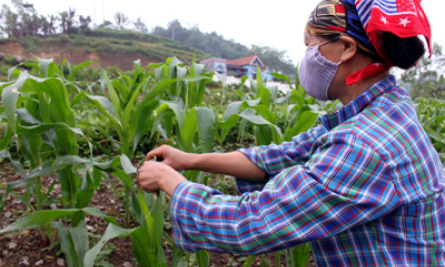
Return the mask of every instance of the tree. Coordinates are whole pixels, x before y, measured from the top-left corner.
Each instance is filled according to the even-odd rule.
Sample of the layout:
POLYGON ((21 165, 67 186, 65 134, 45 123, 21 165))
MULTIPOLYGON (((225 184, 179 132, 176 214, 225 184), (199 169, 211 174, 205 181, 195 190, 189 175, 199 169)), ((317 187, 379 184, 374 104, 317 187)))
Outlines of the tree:
POLYGON ((116 25, 119 30, 123 30, 129 23, 129 18, 124 15, 123 13, 119 12, 117 12, 114 16, 114 17, 116 24, 116 25))
POLYGON ((406 71, 402 74, 401 78, 407 88, 411 90, 412 98, 422 97, 445 98, 445 80, 443 67, 445 62, 445 57, 442 52, 443 48, 442 46, 435 43, 433 46, 432 58, 425 56, 421 58, 416 66, 406 71))
POLYGON ((145 23, 144 23, 140 17, 138 17, 137 21, 133 23, 135 27, 136 30, 140 32, 147 33, 148 33, 148 30, 145 23))
POLYGON ((67 33, 67 22, 68 14, 65 10, 64 12, 59 13, 60 18, 59 19, 60 23, 59 25, 61 29, 61 32, 65 34, 67 33))
POLYGON ((47 17, 49 18, 48 21, 48 25, 49 35, 51 35, 57 33, 56 24, 58 20, 58 17, 54 15, 51 15, 47 17))
POLYGON ((14 13, 7 5, 2 5, 2 10, 0 14, 0 17, 2 21, 1 29, 4 33, 8 35, 8 38, 15 37, 20 37, 20 31, 18 19, 18 14, 14 13))
POLYGON ((103 23, 98 26, 98 28, 102 29, 107 27, 108 26, 113 24, 112 22, 108 20, 104 20, 103 23))
POLYGON ((253 53, 258 55, 265 65, 269 67, 272 72, 282 72, 288 74, 295 73, 295 67, 292 62, 287 55, 286 56, 287 51, 280 51, 274 48, 268 47, 269 46, 264 46, 252 45, 251 50, 253 53))
POLYGON ((79 18, 79 24, 80 24, 79 28, 82 33, 90 31, 89 25, 92 21, 90 16, 84 17, 81 15, 79 18))
POLYGON ((70 10, 59 13, 59 17, 61 32, 65 34, 68 34, 77 33, 76 24, 77 26, 77 21, 75 21, 76 14, 76 9, 72 8, 74 9, 69 8, 69 9, 70 10))
POLYGON ((76 25, 78 24, 76 20, 75 21, 76 13, 76 9, 72 8, 74 9, 69 8, 68 13, 66 24, 67 28, 67 32, 68 34, 77 33, 76 25))

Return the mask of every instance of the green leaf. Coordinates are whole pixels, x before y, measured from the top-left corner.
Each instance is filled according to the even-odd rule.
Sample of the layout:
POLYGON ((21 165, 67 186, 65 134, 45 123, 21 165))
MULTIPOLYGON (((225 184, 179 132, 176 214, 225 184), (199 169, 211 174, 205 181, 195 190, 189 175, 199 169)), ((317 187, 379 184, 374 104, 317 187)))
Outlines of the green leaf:
POLYGON ((101 238, 95 246, 90 250, 86 254, 84 260, 84 267, 94 267, 94 261, 104 245, 111 239, 118 237, 123 238, 130 236, 133 241, 133 248, 137 258, 138 264, 142 266, 156 266, 156 258, 153 259, 152 254, 148 247, 148 239, 144 239, 148 236, 142 226, 136 228, 130 229, 125 229, 120 227, 113 224, 109 224, 105 232, 101 238))
POLYGON ((258 255, 250 255, 247 259, 245 263, 241 266, 244 267, 248 267, 252 266, 252 265, 255 260, 257 256, 258 255))
POLYGON ((220 143, 223 143, 231 129, 233 127, 239 122, 240 118, 237 114, 232 114, 228 119, 223 122, 218 122, 218 127, 221 128, 220 139, 220 143))
MULTIPOLYGON (((143 87, 144 86, 145 86, 151 77, 147 77, 143 82, 141 82, 134 92, 132 94, 131 98, 126 105, 126 106, 121 118, 121 122, 125 123, 130 124, 130 117, 133 111, 134 109, 135 111, 136 102, 138 98, 143 87)), ((137 118, 139 114, 135 114, 136 116, 137 118)), ((145 114, 143 115, 147 116, 150 114, 145 114)))
POLYGON ((164 211, 163 202, 161 196, 161 192, 157 193, 159 194, 152 194, 153 197, 156 197, 156 201, 153 209, 151 213, 152 217, 153 217, 154 229, 154 236, 150 236, 150 238, 155 240, 156 244, 156 246, 158 249, 161 245, 162 234, 164 230, 164 211))
POLYGON ((254 109, 250 108, 249 108, 239 115, 240 117, 244 118, 250 122, 257 125, 269 125, 274 129, 275 129, 279 136, 281 136, 281 129, 275 125, 269 122, 262 117, 258 115, 256 115, 256 111, 254 109))
POLYGON ((223 117, 223 121, 226 121, 230 116, 239 112, 242 105, 242 102, 231 102, 227 107, 225 111, 225 113, 223 117))
POLYGON ((61 246, 62 251, 64 252, 65 258, 68 264, 68 266, 77 266, 82 267, 83 265, 78 253, 77 253, 76 249, 71 233, 67 230, 62 222, 54 222, 50 224, 52 226, 58 230, 58 235, 61 246))
POLYGON ((56 159, 52 165, 52 167, 53 171, 62 169, 69 165, 73 165, 80 164, 88 163, 88 160, 80 158, 79 156, 69 155, 65 155, 67 156, 61 156, 56 159))
POLYGON ((283 140, 288 142, 291 141, 294 136, 296 136, 301 133, 307 131, 313 126, 316 121, 318 117, 318 114, 309 111, 305 111, 299 118, 294 127, 287 128, 283 136, 283 140))
POLYGON ((20 90, 25 82, 29 78, 29 74, 25 72, 21 74, 16 82, 4 88, 2 92, 2 102, 4 109, 5 114, 7 118, 9 127, 10 127, 13 133, 16 133, 16 123, 15 112, 17 101, 19 98, 19 94, 20 90))
POLYGON ((128 157, 124 154, 122 154, 120 160, 121 158, 121 164, 124 170, 127 174, 137 173, 137 168, 133 166, 133 165, 128 157))
POLYGON ((117 177, 122 180, 127 187, 128 188, 132 188, 132 182, 131 178, 125 171, 121 170, 117 170, 111 173, 111 174, 117 177))
POLYGON ((84 212, 93 216, 104 217, 108 217, 96 207, 87 207, 89 208, 77 209, 71 209, 49 210, 39 211, 26 216, 19 219, 15 222, 0 231, 0 234, 13 231, 23 230, 39 226, 47 223, 64 217, 70 215, 74 214, 78 212, 84 212))
POLYGON ((198 262, 198 266, 201 267, 208 267, 210 262, 210 258, 208 252, 205 250, 201 250, 196 253, 198 262))
POLYGON ((42 78, 46 78, 48 77, 48 73, 49 65, 55 60, 51 59, 42 59, 38 58, 38 62, 40 77, 42 78))
POLYGON ((161 103, 166 104, 167 104, 169 108, 173 111, 176 116, 179 126, 182 129, 184 126, 184 109, 179 106, 178 103, 170 101, 161 101, 161 103))
POLYGON ((183 250, 179 249, 178 248, 174 246, 173 249, 172 262, 171 267, 187 267, 187 261, 186 263, 183 259, 183 250))
MULTIPOLYGON (((130 139, 133 135, 133 151, 136 150, 138 144, 141 137, 148 133, 150 129, 155 123, 152 117, 153 112, 159 104, 159 100, 153 100, 148 102, 140 114, 136 114, 132 115, 138 120, 131 120, 130 124, 129 135, 130 139)), ((159 121, 156 126, 159 125, 159 121)))
POLYGON ((144 217, 140 218, 140 223, 146 225, 147 232, 148 232, 150 248, 154 251, 155 251, 157 247, 157 243, 155 239, 156 234, 155 231, 155 223, 153 218, 151 214, 150 213, 149 209, 143 194, 140 190, 138 187, 138 199, 142 214, 140 214, 144 217))
POLYGON ((79 71, 83 68, 93 64, 97 65, 97 63, 95 62, 90 61, 86 61, 86 62, 81 63, 75 67, 75 68, 68 76, 68 80, 72 81, 74 78, 74 77, 77 73, 79 71))
MULTIPOLYGON (((82 208, 87 207, 93 197, 95 185, 92 179, 91 174, 89 170, 87 170, 85 176, 84 183, 82 191, 81 190, 77 196, 76 207, 77 208, 82 208)), ((76 224, 75 222, 74 225, 76 224)))
POLYGON ((192 108, 186 116, 183 128, 180 129, 180 144, 185 152, 191 153, 193 149, 193 145, 194 137, 197 131, 197 122, 196 109, 192 108))
POLYGON ((445 143, 445 135, 441 133, 436 132, 431 129, 427 128, 425 128, 425 130, 428 136, 432 139, 438 141, 442 143, 445 143))
POLYGON ((291 86, 291 83, 289 77, 287 75, 281 74, 274 72, 275 73, 271 73, 271 75, 278 79, 283 80, 291 86))
POLYGON ((80 264, 80 266, 83 266, 83 260, 86 254, 89 249, 89 244, 87 227, 86 226, 85 221, 82 220, 76 227, 72 227, 70 231, 71 232, 71 236, 75 247, 76 252, 77 252, 80 264))
POLYGON ((150 137, 152 137, 154 134, 159 124, 163 118, 167 111, 169 107, 169 105, 165 103, 162 103, 158 108, 156 112, 156 115, 154 119, 151 131, 151 133, 150 137))
POLYGON ((214 130, 213 132, 215 121, 215 117, 212 109, 204 108, 200 108, 196 107, 196 112, 198 128, 198 133, 200 141, 201 147, 201 153, 210 153, 214 142, 214 130))
POLYGON ((48 123, 32 126, 24 126, 18 125, 17 128, 17 132, 23 134, 23 133, 28 134, 42 134, 46 132, 51 129, 60 129, 60 128, 69 130, 73 133, 84 136, 84 135, 81 129, 68 126, 66 123, 61 122, 59 123, 48 123))
POLYGON ((120 114, 121 110, 120 103, 121 102, 117 93, 109 79, 108 76, 107 72, 104 70, 102 70, 101 73, 101 79, 104 84, 106 84, 110 95, 111 101, 112 104, 117 114, 120 114))
POLYGON ((14 137, 14 134, 12 130, 11 130, 9 126, 6 131, 6 134, 3 139, 0 140, 0 151, 5 150, 8 146, 10 140, 13 135, 14 137))

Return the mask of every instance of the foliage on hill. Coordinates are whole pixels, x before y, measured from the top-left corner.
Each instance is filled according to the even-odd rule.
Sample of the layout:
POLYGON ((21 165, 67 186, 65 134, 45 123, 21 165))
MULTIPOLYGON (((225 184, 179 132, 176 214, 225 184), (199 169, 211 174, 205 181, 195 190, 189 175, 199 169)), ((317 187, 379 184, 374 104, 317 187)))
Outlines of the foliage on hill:
MULTIPOLYGON (((83 53, 90 53, 94 52, 101 58, 108 57, 111 55, 126 55, 131 62, 139 58, 145 58, 150 62, 160 62, 165 61, 171 54, 175 55, 187 64, 191 64, 194 54, 197 60, 202 60, 211 56, 192 47, 185 46, 180 43, 170 39, 150 34, 145 34, 132 31, 122 31, 102 29, 89 31, 87 34, 65 34, 45 36, 35 36, 31 35, 19 38, 13 38, 0 40, 0 44, 14 41, 19 42, 28 53, 36 54, 40 52, 56 52, 61 54, 67 52, 79 51, 83 53)), ((114 65, 112 63, 103 65, 105 66, 114 65)), ((116 62, 119 67, 122 62, 116 62)))
MULTIPOLYGON (((292 76, 295 72, 295 66, 286 54, 286 51, 282 51, 266 46, 253 46, 249 48, 232 40, 226 40, 223 36, 213 32, 209 34, 201 32, 197 26, 189 29, 183 27, 178 20, 170 22, 167 29, 157 26, 153 31, 154 35, 147 34, 148 29, 140 17, 134 22, 120 12, 114 15, 115 23, 106 20, 95 30, 90 30, 91 17, 78 15, 75 9, 69 9, 56 15, 44 16, 38 13, 33 4, 25 3, 21 0, 12 0, 13 8, 3 4, 0 14, 0 25, 1 35, 19 39, 32 36, 52 36, 61 34, 122 39, 126 50, 128 50, 128 40, 139 42, 162 44, 162 46, 149 47, 151 46, 133 47, 131 51, 145 54, 152 59, 162 61, 166 60, 168 56, 175 55, 190 64, 191 57, 187 54, 196 52, 198 60, 204 59, 200 56, 234 59, 257 54, 269 69, 274 72, 281 72, 292 76), (168 37, 169 41, 160 38, 157 36, 168 37), (129 26, 133 30, 128 30, 129 26)), ((123 47, 114 47, 108 43, 103 45, 105 50, 115 53, 123 47)), ((84 37, 75 37, 83 44, 84 37)), ((91 40, 95 44, 102 42, 91 40)), ((120 41, 114 41, 116 45, 120 41)))
POLYGON ((263 62, 267 66, 273 71, 281 72, 287 74, 295 74, 295 66, 287 56, 285 51, 280 51, 274 48, 263 46, 258 46, 254 45, 250 48, 244 45, 237 43, 233 40, 226 40, 222 35, 218 35, 216 32, 208 33, 201 32, 197 26, 189 29, 183 27, 178 20, 176 20, 169 23, 168 29, 158 26, 153 29, 153 34, 173 39, 187 45, 201 50, 216 57, 228 59, 234 59, 248 56, 256 54, 260 57, 263 62))

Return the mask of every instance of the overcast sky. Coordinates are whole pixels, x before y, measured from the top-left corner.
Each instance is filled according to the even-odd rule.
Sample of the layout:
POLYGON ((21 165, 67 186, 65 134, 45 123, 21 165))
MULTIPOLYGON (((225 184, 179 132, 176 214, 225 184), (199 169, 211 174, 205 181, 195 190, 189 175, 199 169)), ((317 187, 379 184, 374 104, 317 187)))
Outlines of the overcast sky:
MULTIPOLYGON (((76 9, 78 15, 91 15, 93 23, 100 24, 104 19, 114 21, 113 16, 117 11, 122 12, 134 21, 140 16, 150 30, 156 26, 167 27, 169 21, 178 19, 184 27, 198 26, 201 31, 210 33, 214 31, 228 39, 232 38, 237 42, 249 46, 253 44, 259 44, 274 47, 280 50, 286 50, 295 64, 303 57, 305 49, 303 42, 303 32, 308 16, 319 1, 315 0, 275 0, 271 1, 231 0, 218 1, 198 0, 159 0, 155 1, 147 0, 143 1, 129 0, 78 0, 74 1, 40 0, 24 0, 24 2, 32 3, 40 14, 56 14, 71 7, 76 9)), ((445 0, 423 0, 422 4, 432 26, 433 42, 445 45, 445 30, 443 30, 444 20, 445 0)), ((10 0, 0 0, 0 4, 12 5, 10 0)))

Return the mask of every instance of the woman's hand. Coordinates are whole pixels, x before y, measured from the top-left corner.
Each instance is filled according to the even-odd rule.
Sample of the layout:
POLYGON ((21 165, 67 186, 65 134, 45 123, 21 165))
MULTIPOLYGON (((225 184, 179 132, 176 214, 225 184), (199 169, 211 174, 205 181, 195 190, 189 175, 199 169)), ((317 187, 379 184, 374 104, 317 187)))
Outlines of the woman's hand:
POLYGON ((141 187, 146 191, 152 193, 161 190, 165 191, 168 195, 173 196, 174 191, 177 185, 182 182, 186 180, 182 175, 169 166, 163 163, 150 161, 146 161, 139 169, 137 179, 141 187))
POLYGON ((185 170, 190 168, 191 162, 190 164, 190 159, 193 155, 181 151, 172 147, 167 145, 164 145, 155 149, 148 153, 146 157, 146 162, 156 157, 158 162, 161 162, 171 167, 177 171, 185 170))

